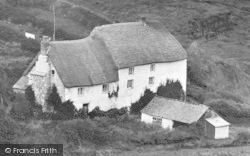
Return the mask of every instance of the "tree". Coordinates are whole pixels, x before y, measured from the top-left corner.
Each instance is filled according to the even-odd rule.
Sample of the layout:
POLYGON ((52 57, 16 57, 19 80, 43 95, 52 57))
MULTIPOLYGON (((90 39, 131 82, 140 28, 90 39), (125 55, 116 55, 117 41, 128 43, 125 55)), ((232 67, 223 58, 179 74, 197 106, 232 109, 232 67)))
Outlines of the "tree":
POLYGON ((141 98, 136 102, 131 104, 131 106, 130 113, 133 114, 139 114, 142 109, 153 99, 155 95, 150 89, 146 89, 144 92, 143 96, 141 96, 141 98))
POLYGON ((179 80, 175 81, 175 82, 172 80, 167 80, 166 84, 163 84, 158 87, 157 91, 157 95, 159 96, 175 99, 181 100, 185 100, 185 94, 183 90, 182 86, 179 80))
POLYGON ((33 90, 32 87, 33 86, 28 86, 25 91, 25 96, 26 100, 27 100, 34 106, 36 103, 35 95, 33 90))
POLYGON ((57 89, 55 85, 53 85, 52 90, 48 97, 47 102, 48 106, 52 106, 53 108, 53 114, 54 112, 54 111, 58 111, 59 108, 62 103, 61 99, 57 91, 57 89))

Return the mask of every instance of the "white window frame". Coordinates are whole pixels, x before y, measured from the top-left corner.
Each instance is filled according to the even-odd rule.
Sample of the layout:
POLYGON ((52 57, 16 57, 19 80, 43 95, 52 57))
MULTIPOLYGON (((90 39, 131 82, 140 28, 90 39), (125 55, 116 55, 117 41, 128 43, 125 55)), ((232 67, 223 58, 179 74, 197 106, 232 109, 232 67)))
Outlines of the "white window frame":
POLYGON ((78 88, 78 96, 82 96, 84 92, 84 91, 83 87, 79 87, 81 88, 78 88))
POLYGON ((130 67, 128 73, 129 75, 133 75, 134 73, 134 67, 130 67))
POLYGON ((154 72, 155 70, 155 64, 151 64, 150 67, 150 72, 154 72))
POLYGON ((109 91, 109 84, 103 84, 102 89, 103 92, 105 93, 109 91))
POLYGON ((154 117, 153 118, 153 123, 156 124, 160 124, 161 126, 162 122, 162 118, 154 117))
POLYGON ((127 83, 127 88, 133 89, 134 85, 134 80, 132 79, 130 80, 128 80, 127 83))
POLYGON ((155 77, 149 77, 149 85, 153 85, 155 82, 155 77))

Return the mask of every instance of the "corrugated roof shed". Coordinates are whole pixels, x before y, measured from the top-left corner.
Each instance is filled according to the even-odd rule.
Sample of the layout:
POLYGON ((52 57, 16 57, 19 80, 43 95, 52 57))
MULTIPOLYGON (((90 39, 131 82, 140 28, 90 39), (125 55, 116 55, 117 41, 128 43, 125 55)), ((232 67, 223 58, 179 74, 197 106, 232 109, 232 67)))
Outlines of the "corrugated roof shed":
POLYGON ((203 114, 207 111, 208 107, 204 105, 198 104, 200 105, 196 105, 188 103, 183 102, 178 100, 170 99, 162 97, 157 96, 153 98, 147 106, 143 108, 141 112, 152 116, 168 119, 184 123, 190 124, 194 122, 197 122, 203 114))
POLYGON ((213 125, 214 127, 218 127, 227 126, 231 124, 222 118, 218 116, 217 117, 211 118, 207 118, 206 121, 213 125))

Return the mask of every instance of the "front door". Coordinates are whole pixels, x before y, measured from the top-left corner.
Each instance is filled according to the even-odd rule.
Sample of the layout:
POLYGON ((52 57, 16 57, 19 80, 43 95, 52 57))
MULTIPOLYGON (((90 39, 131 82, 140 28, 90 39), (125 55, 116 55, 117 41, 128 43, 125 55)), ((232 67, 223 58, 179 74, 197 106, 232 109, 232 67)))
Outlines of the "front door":
POLYGON ((89 103, 85 103, 84 105, 83 103, 83 110, 85 114, 88 114, 89 110, 88 106, 89 108, 89 103))

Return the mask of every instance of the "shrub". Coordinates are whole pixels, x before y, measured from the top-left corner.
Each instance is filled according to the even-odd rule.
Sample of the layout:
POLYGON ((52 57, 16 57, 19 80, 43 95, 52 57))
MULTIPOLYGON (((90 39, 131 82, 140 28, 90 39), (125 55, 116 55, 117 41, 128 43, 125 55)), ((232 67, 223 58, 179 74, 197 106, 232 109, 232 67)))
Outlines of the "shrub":
POLYGON ((88 119, 83 120, 81 119, 73 119, 75 120, 66 121, 62 123, 57 126, 57 132, 58 138, 63 138, 63 140, 65 140, 67 144, 71 144, 74 146, 78 146, 85 143, 90 144, 103 145, 107 144, 110 137, 107 132, 103 127, 97 127, 96 123, 88 119))
POLYGON ((236 102, 232 100, 218 99, 214 99, 216 100, 211 100, 208 102, 206 102, 206 105, 210 106, 211 108, 224 117, 229 118, 244 118, 242 117, 249 118, 250 116, 250 107, 248 105, 244 104, 236 103, 236 102))
POLYGON ((88 112, 88 116, 92 119, 96 117, 102 117, 106 116, 112 118, 116 118, 121 116, 127 113, 127 108, 124 107, 120 109, 114 108, 107 111, 104 111, 100 110, 98 106, 96 107, 89 113, 88 112))
POLYGON ((36 103, 35 95, 31 85, 27 87, 25 91, 25 96, 26 100, 27 100, 33 105, 37 104, 36 103))
POLYGON ((165 84, 161 84, 157 89, 157 95, 164 97, 175 99, 182 100, 186 99, 185 98, 185 94, 183 90, 182 86, 179 80, 175 81, 175 82, 172 80, 166 80, 168 81, 165 84))
POLYGON ((233 143, 233 145, 245 145, 249 143, 250 143, 250 133, 248 132, 240 132, 234 140, 233 143))
MULTIPOLYGON (((96 117, 101 117, 106 116, 105 112, 99 109, 101 108, 97 107, 99 106, 95 107, 92 111, 88 113, 88 116, 92 119, 96 117)), ((83 113, 85 112, 81 113, 84 115, 83 113)))
POLYGON ((52 106, 53 107, 53 111, 56 111, 60 108, 59 107, 62 103, 61 99, 57 91, 57 89, 55 85, 53 85, 52 90, 47 99, 47 102, 48 106, 52 106))
POLYGON ((140 111, 153 99, 155 95, 150 89, 146 89, 144 92, 143 96, 141 96, 141 98, 136 102, 131 104, 130 113, 133 114, 140 114, 140 111))
POLYGON ((72 101, 69 100, 64 102, 58 107, 56 114, 60 114, 59 116, 62 118, 58 118, 64 120, 69 119, 73 119, 75 115, 76 111, 76 110, 75 106, 74 106, 72 101))
POLYGON ((33 116, 32 110, 32 106, 31 106, 30 102, 25 99, 20 95, 16 95, 15 98, 13 105, 10 111, 10 114, 16 119, 27 119, 33 116))

